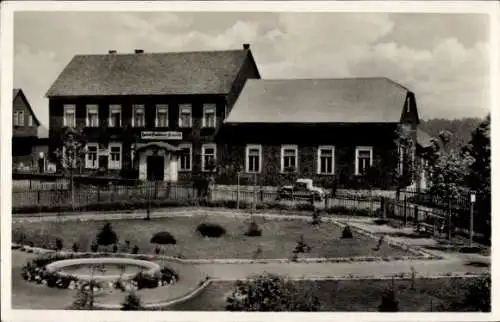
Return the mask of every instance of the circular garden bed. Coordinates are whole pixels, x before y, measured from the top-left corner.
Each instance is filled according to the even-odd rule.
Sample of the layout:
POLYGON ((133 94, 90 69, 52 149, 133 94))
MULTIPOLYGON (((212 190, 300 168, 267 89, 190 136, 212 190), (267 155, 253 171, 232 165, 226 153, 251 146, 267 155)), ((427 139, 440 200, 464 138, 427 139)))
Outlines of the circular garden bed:
POLYGON ((175 283, 179 277, 177 273, 167 267, 161 267, 157 264, 149 261, 126 258, 106 257, 102 255, 84 254, 79 255, 73 254, 49 254, 35 259, 23 266, 21 274, 24 280, 44 285, 48 287, 64 289, 92 289, 97 292, 106 290, 111 291, 115 290, 128 291, 160 287, 175 283))

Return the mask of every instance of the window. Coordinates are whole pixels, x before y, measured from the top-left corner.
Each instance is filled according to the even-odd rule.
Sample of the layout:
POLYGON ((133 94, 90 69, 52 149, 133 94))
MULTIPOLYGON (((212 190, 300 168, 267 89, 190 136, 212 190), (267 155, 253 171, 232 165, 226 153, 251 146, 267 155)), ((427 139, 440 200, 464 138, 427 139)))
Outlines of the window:
POLYGON ((178 146, 181 148, 180 161, 180 171, 191 171, 192 148, 192 144, 182 144, 178 146))
POLYGON ((168 127, 168 105, 156 105, 156 127, 168 127))
POLYGON ((261 155, 262 150, 260 145, 247 145, 246 150, 246 172, 253 173, 260 173, 261 169, 261 155))
POLYGON ((357 175, 364 174, 368 169, 368 168, 372 166, 373 160, 373 152, 372 147, 356 147, 355 156, 355 175, 357 175))
POLYGON ((19 112, 14 112, 13 119, 13 125, 16 126, 23 126, 24 124, 24 112, 22 111, 17 111, 19 112))
POLYGON ((203 115, 202 126, 205 127, 211 128, 215 128, 216 118, 215 119, 216 113, 216 106, 213 104, 205 104, 203 107, 203 115))
POLYGON ((320 146, 318 149, 318 158, 317 173, 320 174, 334 174, 334 165, 335 160, 334 156, 335 154, 335 150, 333 146, 320 146))
POLYGON ((98 161, 98 144, 96 143, 88 143, 86 147, 85 167, 89 169, 97 169, 99 168, 98 161))
POLYGON ((110 105, 109 118, 109 127, 121 127, 121 106, 119 105, 110 105))
POLYGON ((32 115, 29 115, 28 118, 28 126, 32 127, 33 125, 33 119, 32 115))
POLYGON ((179 127, 183 128, 187 128, 192 127, 192 108, 190 104, 181 104, 179 107, 179 127))
POLYGON ((75 105, 64 105, 64 111, 63 122, 63 126, 74 128, 76 124, 75 115, 75 105))
POLYGON ((202 171, 207 171, 212 170, 208 168, 212 163, 216 161, 216 145, 214 144, 204 144, 202 147, 202 171))
POLYGON ((121 161, 122 147, 120 143, 112 143, 110 144, 109 145, 109 159, 108 168, 111 169, 121 169, 121 161))
POLYGON ((133 127, 144 127, 145 125, 145 116, 144 105, 133 105, 133 109, 132 124, 133 127))
POLYGON ((97 105, 87 105, 86 108, 87 112, 86 125, 88 127, 99 127, 98 107, 97 105))
POLYGON ((297 169, 297 159, 298 149, 296 145, 284 145, 281 149, 281 172, 287 172, 291 171, 295 172, 297 169))

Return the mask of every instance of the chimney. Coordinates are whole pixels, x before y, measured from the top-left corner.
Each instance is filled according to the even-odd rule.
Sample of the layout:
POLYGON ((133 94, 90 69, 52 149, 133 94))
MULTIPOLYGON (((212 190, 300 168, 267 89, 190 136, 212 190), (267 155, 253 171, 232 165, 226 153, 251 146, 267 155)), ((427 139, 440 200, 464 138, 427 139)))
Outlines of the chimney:
POLYGON ((248 50, 250 48, 250 44, 243 44, 243 48, 244 50, 248 50))
POLYGON ((144 53, 144 50, 140 49, 135 49, 135 54, 140 54, 144 53))
POLYGON ((115 54, 118 52, 115 50, 110 50, 109 49, 108 54, 115 54))

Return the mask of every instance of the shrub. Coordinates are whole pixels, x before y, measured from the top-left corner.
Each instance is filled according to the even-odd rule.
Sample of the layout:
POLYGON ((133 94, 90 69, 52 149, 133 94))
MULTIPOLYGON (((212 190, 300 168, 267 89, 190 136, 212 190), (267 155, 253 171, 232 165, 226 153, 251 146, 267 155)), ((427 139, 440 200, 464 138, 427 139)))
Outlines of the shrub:
POLYGON ((342 232, 342 238, 353 238, 353 236, 350 226, 345 226, 342 232))
POLYGON ((253 237, 258 237, 262 235, 262 231, 259 227, 257 223, 255 221, 251 221, 247 230, 245 233, 246 236, 253 237))
POLYGON ((123 303, 122 304, 121 310, 126 311, 142 310, 142 303, 141 299, 136 293, 132 292, 130 292, 125 298, 123 303))
POLYGON ((381 303, 378 308, 380 312, 398 312, 399 310, 399 304, 397 300, 396 299, 395 291, 392 289, 386 291, 382 294, 381 303))
POLYGON ((306 244, 302 235, 301 235, 294 250, 294 253, 305 253, 310 252, 311 248, 310 246, 306 244))
POLYGON ((114 244, 112 248, 112 252, 115 253, 117 253, 118 249, 118 248, 117 244, 114 244))
POLYGON ((79 244, 75 242, 74 244, 73 242, 72 248, 73 252, 78 252, 79 248, 79 244))
POLYGON ((160 254, 161 250, 159 246, 156 246, 154 250, 155 254, 158 254, 156 255, 160 254))
POLYGON ((99 247, 99 245, 95 242, 93 243, 92 243, 91 247, 91 251, 93 252, 97 252, 99 247))
POLYGON ((135 246, 133 247, 131 252, 133 253, 131 254, 138 254, 139 250, 139 247, 137 245, 133 245, 135 246))
POLYGON ((116 244, 118 242, 118 238, 111 225, 111 223, 106 223, 98 234, 97 236, 96 243, 99 245, 107 246, 112 244, 116 244))
POLYGON ((207 237, 215 238, 220 237, 226 233, 226 230, 221 226, 217 224, 209 223, 203 223, 199 225, 198 224, 197 230, 202 236, 207 237))
POLYGON ((57 251, 61 251, 63 248, 63 243, 62 239, 58 238, 56 238, 56 249, 57 251))
POLYGON ((386 219, 375 219, 374 222, 376 225, 384 225, 388 224, 389 221, 386 219))
POLYGON ((154 234, 150 241, 152 243, 165 245, 168 244, 176 244, 176 240, 172 234, 168 232, 164 231, 154 234))
POLYGON ((319 225, 321 222, 320 212, 317 208, 313 213, 313 217, 312 222, 313 225, 319 225))
POLYGON ((154 288, 158 286, 158 278, 142 272, 140 272, 134 276, 132 280, 132 281, 136 282, 138 290, 139 289, 150 288, 154 288))

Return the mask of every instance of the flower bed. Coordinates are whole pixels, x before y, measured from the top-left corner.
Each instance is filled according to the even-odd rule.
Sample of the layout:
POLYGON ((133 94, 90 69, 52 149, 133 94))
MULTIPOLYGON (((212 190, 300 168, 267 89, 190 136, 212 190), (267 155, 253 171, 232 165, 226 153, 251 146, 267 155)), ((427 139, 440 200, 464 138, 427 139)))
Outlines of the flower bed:
POLYGON ((98 292, 107 289, 125 291, 137 290, 139 289, 160 287, 175 283, 179 277, 174 271, 167 267, 160 268, 158 271, 139 272, 132 277, 127 279, 119 277, 113 280, 99 280, 92 278, 90 279, 86 277, 80 278, 77 276, 62 272, 57 269, 57 262, 69 260, 84 259, 98 259, 106 256, 99 254, 54 254, 49 254, 34 259, 23 267, 21 275, 24 280, 52 287, 64 289, 89 289, 92 287, 93 291, 98 292))

